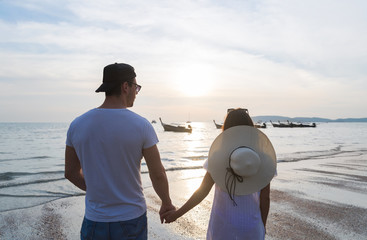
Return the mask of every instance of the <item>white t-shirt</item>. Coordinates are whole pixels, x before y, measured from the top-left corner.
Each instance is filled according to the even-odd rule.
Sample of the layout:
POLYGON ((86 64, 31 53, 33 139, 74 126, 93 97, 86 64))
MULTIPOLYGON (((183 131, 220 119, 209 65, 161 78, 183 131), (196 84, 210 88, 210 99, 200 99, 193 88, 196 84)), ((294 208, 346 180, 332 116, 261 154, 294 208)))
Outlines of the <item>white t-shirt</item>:
POLYGON ((125 221, 139 217, 146 212, 146 205, 141 182, 140 169, 142 156, 142 150, 153 146, 158 143, 158 139, 153 127, 146 119, 127 109, 101 109, 97 108, 91 110, 76 118, 70 125, 67 135, 66 145, 74 148, 80 161, 87 189, 85 200, 85 216, 88 220, 103 222, 125 221))
MULTIPOLYGON (((260 207, 260 191, 249 195, 235 195, 235 200, 238 206, 234 206, 227 192, 222 190, 216 183, 215 185, 215 190, 213 202, 209 224, 207 232, 207 240, 212 240, 216 239, 220 240, 225 239, 232 240, 241 239, 264 240, 265 236, 265 231, 261 216, 260 207)), ((204 164, 204 168, 207 170, 208 163, 207 160, 204 164)))

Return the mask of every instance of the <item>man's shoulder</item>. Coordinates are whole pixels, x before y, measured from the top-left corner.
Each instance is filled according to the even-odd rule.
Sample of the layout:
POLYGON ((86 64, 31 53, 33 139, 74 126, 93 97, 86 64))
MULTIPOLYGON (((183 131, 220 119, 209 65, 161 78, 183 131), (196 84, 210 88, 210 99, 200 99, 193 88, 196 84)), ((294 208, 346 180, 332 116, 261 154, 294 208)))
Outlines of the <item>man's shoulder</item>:
POLYGON ((96 109, 91 109, 78 116, 71 122, 71 124, 75 124, 83 120, 84 119, 89 117, 95 110, 96 109))
POLYGON ((138 120, 145 122, 149 122, 148 123, 150 122, 144 117, 134 112, 129 110, 130 116, 130 117, 135 119, 138 120))
POLYGON ((136 113, 131 111, 130 114, 130 118, 129 120, 132 125, 136 128, 138 128, 142 130, 143 131, 154 131, 154 129, 151 123, 144 117, 136 113))

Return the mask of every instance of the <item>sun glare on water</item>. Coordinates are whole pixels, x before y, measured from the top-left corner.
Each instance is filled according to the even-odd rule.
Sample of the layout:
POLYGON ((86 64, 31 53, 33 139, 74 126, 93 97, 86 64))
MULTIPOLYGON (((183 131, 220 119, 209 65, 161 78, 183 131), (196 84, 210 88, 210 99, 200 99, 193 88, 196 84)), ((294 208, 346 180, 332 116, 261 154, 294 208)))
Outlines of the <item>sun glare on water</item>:
POLYGON ((182 67, 178 72, 176 78, 177 84, 180 91, 185 95, 189 97, 197 97, 204 96, 208 94, 212 88, 212 85, 214 81, 212 69, 208 66, 202 65, 191 65, 193 66, 182 67))

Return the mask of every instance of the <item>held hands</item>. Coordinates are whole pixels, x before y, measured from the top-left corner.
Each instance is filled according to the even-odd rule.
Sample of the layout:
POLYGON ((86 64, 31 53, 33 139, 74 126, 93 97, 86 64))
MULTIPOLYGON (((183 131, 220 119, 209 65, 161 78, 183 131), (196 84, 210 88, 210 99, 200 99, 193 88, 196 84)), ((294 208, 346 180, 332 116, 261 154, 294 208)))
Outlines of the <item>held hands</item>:
POLYGON ((162 217, 165 221, 163 222, 167 223, 170 223, 175 221, 179 216, 177 214, 177 210, 174 210, 166 212, 165 213, 161 215, 161 219, 162 217))
POLYGON ((167 204, 167 205, 162 204, 159 212, 160 216, 161 223, 165 222, 164 221, 164 216, 163 218, 164 214, 165 214, 169 212, 176 211, 176 207, 175 206, 171 204, 167 204))

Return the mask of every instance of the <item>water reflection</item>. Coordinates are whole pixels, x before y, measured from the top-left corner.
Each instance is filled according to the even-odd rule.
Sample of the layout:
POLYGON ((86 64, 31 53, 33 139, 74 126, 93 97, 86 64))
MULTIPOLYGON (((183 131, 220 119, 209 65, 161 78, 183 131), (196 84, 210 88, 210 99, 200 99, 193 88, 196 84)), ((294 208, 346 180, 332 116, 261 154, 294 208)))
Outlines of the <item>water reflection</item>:
POLYGON ((205 160, 207 159, 210 146, 214 139, 221 131, 217 130, 212 122, 190 122, 193 129, 192 133, 169 132, 165 132, 162 127, 158 125, 154 125, 160 141, 158 145, 161 155, 162 162, 166 168, 174 168, 201 167, 205 160))
MULTIPOLYGON (((205 160, 207 159, 210 146, 212 142, 219 133, 216 132, 213 125, 208 125, 208 123, 198 122, 191 123, 193 130, 191 134, 187 134, 184 138, 183 145, 184 150, 184 154, 189 161, 190 159, 190 166, 202 166, 205 160), (214 130, 214 131, 207 131, 211 126, 214 130)), ((180 171, 180 178, 187 179, 189 180, 185 182, 183 192, 189 195, 188 197, 199 187, 206 172, 206 169, 200 168, 202 169, 180 171)))
POLYGON ((179 190, 180 194, 182 194, 187 198, 191 196, 199 187, 206 172, 206 170, 202 168, 203 169, 190 170, 186 170, 177 172, 180 179, 184 180, 186 181, 181 181, 179 182, 183 184, 182 185, 179 190))

